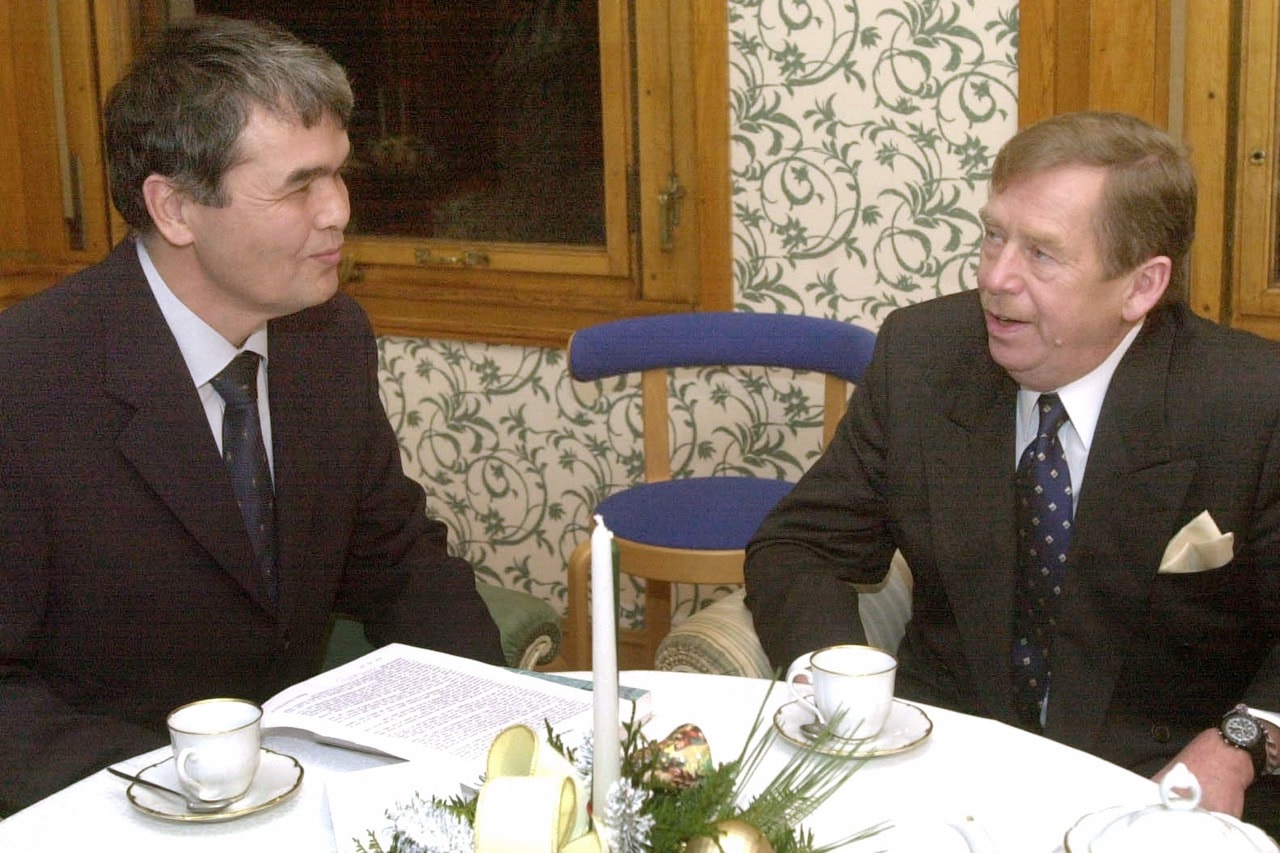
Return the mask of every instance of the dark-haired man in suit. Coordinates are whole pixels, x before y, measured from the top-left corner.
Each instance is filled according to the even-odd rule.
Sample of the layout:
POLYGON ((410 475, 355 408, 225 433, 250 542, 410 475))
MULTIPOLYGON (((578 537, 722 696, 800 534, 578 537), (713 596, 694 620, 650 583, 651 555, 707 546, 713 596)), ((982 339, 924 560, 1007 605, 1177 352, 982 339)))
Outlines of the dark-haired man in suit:
POLYGON ((466 562, 447 554, 445 527, 426 518, 424 493, 402 471, 400 452, 380 401, 374 338, 365 315, 351 299, 335 293, 349 204, 342 176, 353 97, 343 70, 327 55, 270 26, 201 17, 172 28, 111 92, 104 115, 113 200, 134 231, 105 261, 0 315, 0 667, 0 813, 20 808, 90 772, 164 743, 166 711, 191 700, 227 694, 259 701, 313 673, 322 656, 331 611, 362 618, 373 642, 400 641, 502 664, 500 640, 466 562), (229 362, 247 366, 242 378, 226 379, 229 362))
POLYGON ((1165 134, 1128 115, 1079 113, 1051 118, 1019 133, 1002 148, 994 164, 975 290, 895 311, 883 324, 873 361, 836 436, 822 457, 764 523, 750 546, 746 568, 748 600, 761 639, 775 667, 819 646, 862 639, 851 582, 876 582, 900 549, 914 575, 913 616, 899 653, 899 695, 1019 725, 1152 776, 1185 761, 1204 787, 1204 806, 1239 815, 1249 790, 1248 818, 1275 829, 1277 813, 1256 806, 1273 792, 1277 730, 1251 709, 1280 709, 1280 345, 1200 319, 1185 305, 1196 184, 1185 155, 1165 134))

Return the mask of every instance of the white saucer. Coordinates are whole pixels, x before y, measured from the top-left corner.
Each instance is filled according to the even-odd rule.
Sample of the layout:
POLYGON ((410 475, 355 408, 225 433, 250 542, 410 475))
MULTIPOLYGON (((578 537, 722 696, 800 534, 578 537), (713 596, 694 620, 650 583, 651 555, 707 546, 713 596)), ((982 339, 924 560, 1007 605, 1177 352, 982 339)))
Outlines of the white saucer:
MULTIPOLYGON (((145 813, 163 819, 191 822, 218 822, 231 820, 270 808, 286 800, 299 789, 304 774, 301 765, 292 757, 263 748, 261 752, 260 766, 246 794, 225 810, 211 813, 197 813, 190 811, 175 797, 137 783, 131 783, 125 791, 132 806, 145 813)), ((171 757, 143 769, 137 775, 142 778, 176 790, 180 788, 174 767, 174 761, 171 757)))
POLYGON ((905 752, 921 744, 932 731, 933 724, 923 710, 911 704, 895 699, 884 726, 875 737, 862 740, 849 740, 833 736, 819 744, 814 737, 804 731, 802 726, 816 721, 812 712, 794 700, 780 707, 774 715, 773 725, 783 739, 794 745, 831 755, 859 758, 873 758, 905 752))

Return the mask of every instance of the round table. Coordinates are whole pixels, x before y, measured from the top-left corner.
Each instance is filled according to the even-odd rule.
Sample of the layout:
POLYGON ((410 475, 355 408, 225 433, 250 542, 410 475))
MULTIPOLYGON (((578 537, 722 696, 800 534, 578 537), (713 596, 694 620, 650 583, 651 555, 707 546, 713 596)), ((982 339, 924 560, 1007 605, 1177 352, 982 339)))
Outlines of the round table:
MULTIPOLYGON (((839 839, 883 821, 892 825, 875 837, 847 849, 946 853, 971 849, 950 825, 972 818, 990 840, 990 850, 1005 853, 1051 853, 1059 849, 1065 832, 1083 815, 1114 805, 1140 806, 1159 801, 1153 782, 1093 756, 993 721, 921 705, 933 725, 928 737, 908 751, 867 761, 806 824, 819 842, 839 839)), ((379 818, 380 805, 461 780, 432 778, 431 768, 405 764, 393 771, 372 769, 396 763, 386 758, 319 744, 294 735, 271 732, 264 745, 297 758, 306 773, 297 793, 277 807, 228 822, 191 824, 158 819, 135 810, 124 796, 126 783, 103 770, 0 822, 0 849, 95 849, 104 845, 138 851, 353 851, 352 830, 379 818), (351 802, 351 791, 376 792, 393 776, 398 786, 373 799, 358 806, 351 802)), ((717 763, 737 756, 759 712, 770 727, 776 710, 791 700, 785 685, 762 680, 681 673, 623 672, 620 682, 652 691, 652 716, 644 727, 648 736, 659 739, 681 724, 694 723, 704 730, 717 763)), ((798 749, 780 739, 772 747, 755 780, 757 788, 798 749)), ((137 770, 168 755, 167 747, 133 759, 127 766, 137 770)))

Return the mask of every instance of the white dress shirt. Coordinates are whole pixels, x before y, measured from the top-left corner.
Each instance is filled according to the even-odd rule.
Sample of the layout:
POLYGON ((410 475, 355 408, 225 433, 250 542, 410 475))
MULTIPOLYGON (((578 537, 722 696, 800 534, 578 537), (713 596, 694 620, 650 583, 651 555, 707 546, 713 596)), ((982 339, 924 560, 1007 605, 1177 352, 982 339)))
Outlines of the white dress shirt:
MULTIPOLYGON (((1128 332, 1112 353, 1096 368, 1088 374, 1056 390, 1070 419, 1061 427, 1058 435, 1067 463, 1071 478, 1074 514, 1084 480, 1088 457, 1100 412, 1109 384, 1119 363, 1142 327, 1141 322, 1128 332)), ((1036 437, 1039 425, 1039 415, 1036 403, 1043 392, 1021 388, 1018 395, 1016 411, 1017 422, 1014 464, 1015 470, 1026 448, 1036 437)))
POLYGON ((260 357, 257 379, 258 389, 258 404, 262 436, 269 464, 273 465, 273 452, 267 377, 268 361, 268 333, 265 325, 254 331, 239 349, 234 346, 179 300, 169 288, 156 268, 141 240, 135 240, 139 260, 166 322, 175 338, 202 403, 220 453, 222 449, 222 423, 226 404, 211 384, 212 378, 222 371, 239 352, 248 350, 257 353, 260 357))

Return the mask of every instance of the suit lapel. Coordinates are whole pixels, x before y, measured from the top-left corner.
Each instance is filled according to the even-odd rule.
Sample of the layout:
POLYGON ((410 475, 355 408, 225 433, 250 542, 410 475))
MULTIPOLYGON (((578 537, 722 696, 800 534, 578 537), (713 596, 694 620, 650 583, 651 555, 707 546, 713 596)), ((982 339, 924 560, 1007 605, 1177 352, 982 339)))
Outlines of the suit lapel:
POLYGON ((1069 576, 1063 591, 1062 633, 1055 638, 1053 649, 1053 679, 1046 732, 1055 738, 1087 749, 1101 727, 1126 657, 1130 637, 1146 617, 1151 587, 1163 552, 1195 472, 1195 462, 1172 458, 1166 416, 1170 356, 1175 331, 1162 313, 1151 317, 1114 374, 1102 408, 1078 502, 1069 576))
MULTIPOLYGON (((998 698, 1008 695, 1008 651, 1011 640, 1011 619, 992 619, 992 614, 1012 614, 1015 536, 1013 514, 1013 487, 1016 384, 993 363, 986 360, 962 382, 954 383, 955 394, 929 461, 930 514, 939 568, 979 695, 998 698)), ((996 705, 990 712, 999 717, 996 705)))
POLYGON ((102 373, 106 389, 134 411, 117 438, 120 451, 187 530, 250 595, 267 609, 271 608, 265 582, 254 567, 251 544, 201 404, 176 343, 148 287, 130 241, 123 242, 103 266, 111 287, 100 333, 103 357, 102 373))
POLYGON ((319 400, 324 395, 314 384, 323 376, 323 371, 307 371, 301 363, 307 356, 305 347, 300 345, 294 326, 296 317, 271 323, 268 369, 276 495, 278 564, 281 605, 287 620, 291 604, 298 600, 297 592, 310 563, 307 547, 313 511, 317 460, 308 450, 320 424, 325 423, 319 400), (303 376, 311 376, 314 380, 309 386, 302 381, 303 376))

